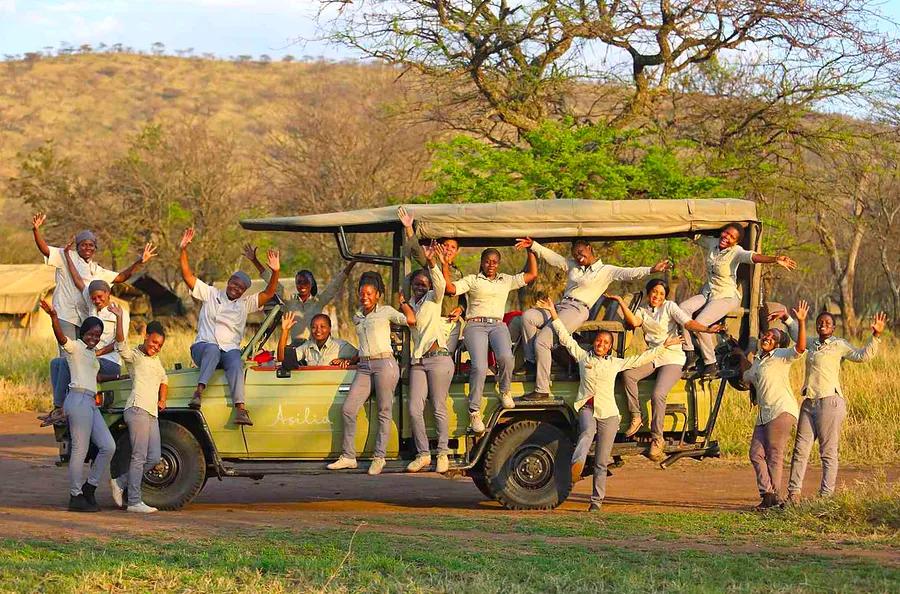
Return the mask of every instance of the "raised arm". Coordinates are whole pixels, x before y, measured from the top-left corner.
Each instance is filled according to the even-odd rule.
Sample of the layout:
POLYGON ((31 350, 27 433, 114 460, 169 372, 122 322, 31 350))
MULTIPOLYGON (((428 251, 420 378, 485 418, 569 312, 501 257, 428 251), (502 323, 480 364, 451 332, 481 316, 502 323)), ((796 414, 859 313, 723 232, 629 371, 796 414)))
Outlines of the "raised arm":
POLYGON ((123 310, 119 305, 111 301, 107 309, 116 316, 116 326, 115 343, 125 343, 126 339, 123 323, 123 310))
POLYGON ((195 232, 193 227, 188 227, 183 234, 179 245, 180 249, 180 256, 179 260, 182 277, 190 290, 193 290, 197 280, 197 278, 192 271, 189 264, 188 257, 187 248, 194 238, 195 232))
POLYGON ((620 359, 620 370, 627 370, 643 366, 653 361, 662 355, 668 347, 677 344, 681 344, 684 339, 680 336, 670 336, 662 345, 649 349, 640 354, 627 357, 620 359))
POLYGON ((43 300, 40 300, 40 307, 47 313, 51 320, 54 335, 59 345, 64 345, 68 342, 68 338, 64 334, 60 326, 57 314, 54 308, 50 304, 43 300))
POLYGON ((777 264, 788 270, 793 270, 797 267, 797 263, 789 257, 785 255, 770 256, 756 253, 752 253, 751 260, 753 263, 762 264, 777 264))
POLYGON ((403 249, 405 256, 412 260, 421 266, 425 266, 425 258, 422 247, 419 243, 415 235, 413 226, 414 218, 403 206, 398 208, 398 217, 404 227, 404 236, 403 249))
POLYGON ((805 352, 807 347, 806 332, 806 319, 808 315, 809 308, 808 303, 804 300, 800 300, 796 308, 793 309, 794 316, 797 320, 798 328, 798 332, 795 349, 798 354, 801 354, 805 352))
POLYGON ((284 356, 287 343, 291 333, 291 329, 296 323, 296 319, 293 312, 287 311, 282 315, 281 324, 282 330, 278 341, 276 353, 276 360, 280 362, 284 361, 284 356))
POLYGON ((667 259, 659 260, 653 267, 644 266, 642 267, 627 267, 609 266, 612 270, 612 279, 616 281, 626 281, 642 279, 650 274, 663 272, 672 268, 671 262, 667 259))
POLYGON ((83 279, 75 266, 74 262, 71 255, 71 249, 73 245, 72 241, 64 247, 63 252, 69 274, 72 280, 79 292, 83 293, 86 286, 83 279))
POLYGON ((524 273, 524 280, 525 284, 530 284, 537 279, 538 273, 537 258, 533 250, 528 249, 525 267, 523 271, 524 273))
POLYGON ((431 246, 426 247, 423 252, 432 282, 432 287, 433 301, 438 304, 441 304, 446 290, 446 283, 443 274, 436 264, 436 259, 443 264, 443 254, 438 252, 436 248, 437 244, 434 241, 431 246))
POLYGON ((516 239, 515 249, 520 250, 525 249, 530 250, 547 263, 552 266, 562 270, 567 271, 569 266, 569 262, 565 257, 542 245, 527 236, 526 238, 516 239))
POLYGON ((604 294, 603 297, 613 300, 617 302, 620 310, 626 323, 632 328, 637 328, 643 324, 643 320, 635 315, 626 305, 622 296, 610 294, 604 294))
POLYGON ((343 285, 346 281, 357 261, 349 261, 341 270, 338 274, 334 276, 327 286, 317 295, 320 305, 323 307, 331 302, 337 295, 343 285))
POLYGON ((151 243, 147 243, 143 248, 141 256, 127 268, 119 272, 117 276, 113 279, 113 283, 122 283, 129 279, 138 268, 157 255, 157 248, 151 243))
POLYGON ((265 277, 267 270, 260 261, 257 256, 257 247, 252 245, 249 243, 245 243, 242 249, 242 255, 251 262, 259 274, 265 277))
POLYGON ((458 293, 458 289, 453 281, 449 264, 445 256, 443 246, 435 244, 434 248, 441 265, 441 270, 445 286, 445 293, 449 295, 461 295, 468 291, 468 286, 462 278, 460 283, 463 283, 462 291, 458 293))
POLYGON ((401 291, 398 295, 398 301, 401 311, 405 317, 406 325, 412 328, 416 326, 416 316, 415 312, 409 304, 401 291))
POLYGON ((271 275, 268 281, 266 288, 258 295, 258 304, 260 308, 267 303, 275 296, 278 285, 280 270, 280 255, 278 250, 270 248, 267 252, 267 265, 271 271, 271 275))
POLYGON ((34 240, 37 247, 44 257, 49 257, 50 253, 50 248, 44 239, 40 231, 40 228, 46 220, 46 214, 39 212, 32 216, 32 228, 34 240))
POLYGON ((858 349, 854 349, 848 344, 849 349, 843 358, 853 362, 865 362, 871 360, 877 354, 880 335, 883 331, 886 324, 887 318, 885 312, 879 312, 874 317, 872 325, 872 336, 868 342, 862 347, 858 349))

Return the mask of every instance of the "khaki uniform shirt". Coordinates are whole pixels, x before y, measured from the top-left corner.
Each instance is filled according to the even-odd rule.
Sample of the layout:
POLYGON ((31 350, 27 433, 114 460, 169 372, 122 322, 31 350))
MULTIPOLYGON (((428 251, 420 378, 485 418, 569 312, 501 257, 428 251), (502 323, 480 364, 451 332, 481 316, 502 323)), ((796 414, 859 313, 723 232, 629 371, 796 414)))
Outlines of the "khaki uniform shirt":
POLYGON ((567 271, 567 283, 563 296, 578 300, 590 308, 605 293, 612 282, 634 280, 643 278, 651 274, 651 267, 624 268, 603 264, 599 258, 590 266, 582 267, 574 259, 565 257, 546 247, 541 245, 537 242, 533 242, 532 249, 537 256, 552 266, 567 271))
POLYGON ((509 292, 525 286, 524 272, 513 275, 498 273, 494 279, 490 279, 480 272, 476 275, 467 275, 454 283, 457 295, 468 294, 467 318, 484 317, 502 319, 506 310, 506 304, 509 292))
POLYGON ((736 274, 739 265, 752 263, 752 257, 755 252, 745 249, 738 244, 721 251, 718 246, 719 238, 703 236, 698 241, 705 254, 704 260, 707 273, 707 281, 701 290, 702 294, 707 295, 710 299, 733 298, 741 299, 741 293, 737 285, 736 274))
MULTIPOLYGON (((89 315, 99 318, 103 323, 103 331, 100 340, 95 349, 100 350, 109 345, 115 345, 116 327, 117 323, 115 315, 106 307, 100 310, 97 309, 90 300, 90 296, 86 286, 82 294, 87 305, 89 315)), ((118 365, 121 365, 120 354, 115 348, 114 350, 106 354, 100 356, 99 358, 108 360, 118 365)), ((130 317, 128 311, 123 310, 122 317, 123 331, 126 337, 128 336, 130 323, 130 317)))
POLYGON ((793 348, 775 348, 770 354, 756 357, 751 366, 743 375, 744 381, 750 382, 756 387, 758 412, 756 426, 767 424, 786 411, 797 420, 799 417, 799 406, 791 388, 789 373, 791 366, 801 355, 793 348))
POLYGON ((232 301, 227 296, 225 291, 217 289, 198 279, 191 293, 193 297, 203 302, 198 321, 198 332, 194 343, 202 342, 217 344, 223 352, 240 348, 248 315, 262 309, 259 305, 259 293, 254 293, 249 295, 245 292, 240 298, 232 301))
POLYGON ((353 322, 356 328, 359 344, 359 352, 360 356, 366 357, 393 352, 390 337, 390 328, 391 324, 403 326, 408 326, 406 316, 401 312, 390 306, 378 304, 368 315, 364 315, 361 309, 356 312, 353 318, 353 322))
POLYGON ((351 359, 357 355, 358 351, 353 345, 341 339, 329 336, 321 348, 317 345, 315 340, 311 339, 296 348, 296 357, 298 361, 305 361, 307 366, 328 366, 336 359, 351 359))
MULTIPOLYGON (((89 314, 81 292, 75 284, 69 272, 63 248, 49 247, 49 254, 45 259, 45 263, 56 268, 55 275, 55 287, 52 302, 60 320, 79 325, 89 314)), ((102 280, 111 285, 119 273, 105 269, 94 261, 86 262, 74 251, 71 258, 86 287, 92 280, 102 280)))
MULTIPOLYGON (((681 332, 681 327, 692 318, 674 302, 666 300, 659 308, 653 308, 648 305, 640 307, 635 313, 636 317, 642 321, 643 336, 649 348, 662 346, 669 337, 677 335, 681 332)), ((686 361, 686 356, 681 344, 676 344, 665 348, 664 353, 653 363, 657 367, 673 364, 683 366, 686 361)))
POLYGON ((163 384, 168 384, 167 374, 158 356, 149 356, 137 347, 129 347, 126 342, 116 343, 116 348, 128 369, 132 382, 132 388, 124 408, 136 407, 144 410, 154 417, 158 416, 159 387, 163 384))
POLYGON ((447 340, 453 326, 442 314, 442 303, 445 290, 445 282, 439 268, 436 265, 430 269, 430 274, 433 281, 433 288, 418 302, 410 301, 410 305, 416 313, 416 326, 412 330, 412 349, 411 358, 415 361, 419 360, 437 342, 439 348, 447 349, 447 340))
MULTIPOLYGON (((289 299, 285 299, 284 309, 295 314, 296 323, 292 327, 289 345, 295 345, 309 338, 310 334, 309 325, 313 317, 323 312, 324 308, 334 299, 349 276, 342 269, 323 290, 314 296, 310 295, 306 301, 302 301, 295 292, 289 299)), ((271 277, 271 270, 267 268, 261 275, 268 282, 271 277)))
POLYGON ((99 361, 94 350, 89 348, 82 340, 67 339, 66 343, 61 346, 65 353, 70 372, 70 378, 69 388, 84 390, 95 393, 97 389, 97 375, 99 371, 99 361))
MULTIPOLYGON (((415 237, 411 238, 407 237, 404 242, 404 250, 407 257, 415 262, 422 267, 426 267, 426 262, 422 248, 415 237)), ((458 295, 448 295, 445 293, 441 302, 441 315, 445 317, 449 316, 457 307, 462 306, 465 311, 466 299, 458 295)), ((451 263, 449 266, 451 279, 455 282, 463 278, 463 273, 456 265, 451 263)), ((437 268, 437 274, 431 273, 433 285, 436 281, 436 275, 444 279, 439 266, 437 268)), ((410 294, 408 290, 408 280, 404 287, 406 294, 410 294)))
POLYGON ((593 351, 582 348, 574 339, 558 318, 551 323, 557 334, 560 344, 566 348, 579 365, 580 383, 575 408, 580 410, 589 399, 593 398, 594 418, 601 419, 620 416, 614 395, 615 381, 617 374, 622 371, 642 366, 653 361, 664 353, 664 347, 651 348, 640 355, 622 358, 612 356, 600 357, 596 356, 593 351))
MULTIPOLYGON (((816 337, 807 337, 807 347, 806 372, 804 386, 801 393, 808 398, 822 398, 834 395, 845 397, 840 382, 841 363, 845 360, 856 362, 867 362, 876 356, 880 342, 880 338, 873 336, 862 348, 856 349, 846 340, 832 336, 822 342, 816 337)), ((797 321, 789 317, 785 324, 792 339, 796 341, 798 334, 797 321)))

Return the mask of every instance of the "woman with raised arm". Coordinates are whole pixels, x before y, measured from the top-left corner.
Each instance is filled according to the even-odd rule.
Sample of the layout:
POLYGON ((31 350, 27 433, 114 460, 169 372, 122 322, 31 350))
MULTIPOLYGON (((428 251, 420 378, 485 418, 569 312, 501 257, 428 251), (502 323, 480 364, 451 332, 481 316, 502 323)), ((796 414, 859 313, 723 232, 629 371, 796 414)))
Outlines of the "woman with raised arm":
MULTIPOLYGON (((356 262, 351 260, 335 275, 327 286, 320 293, 314 274, 309 270, 300 270, 295 275, 295 283, 296 293, 284 301, 284 309, 294 314, 296 322, 291 328, 288 346, 293 347, 299 346, 308 340, 310 336, 310 325, 314 317, 322 313, 325 307, 333 301, 343 286, 356 262)), ((243 250, 243 254, 254 266, 265 280, 269 280, 270 272, 260 261, 257 256, 257 247, 245 243, 243 250)))
POLYGON ((620 425, 620 417, 614 394, 616 376, 622 371, 642 366, 653 361, 663 355, 668 347, 680 344, 683 339, 679 336, 670 337, 662 344, 650 349, 639 355, 623 358, 611 356, 613 336, 610 332, 602 330, 596 333, 591 349, 583 349, 568 331, 560 319, 552 300, 545 298, 537 301, 536 306, 547 310, 561 345, 568 350, 579 366, 580 382, 575 408, 582 410, 588 405, 592 411, 594 424, 593 430, 596 435, 593 478, 593 490, 588 511, 600 511, 605 495, 607 469, 616 435, 620 425))
MULTIPOLYGON (((654 461, 660 461, 665 457, 663 431, 666 408, 666 398, 670 390, 681 377, 686 358, 684 351, 679 344, 670 346, 660 358, 653 362, 627 371, 622 374, 623 383, 628 397, 628 407, 632 419, 624 437, 630 437, 637 433, 642 425, 642 415, 640 407, 638 382, 654 373, 656 377, 651 395, 651 445, 647 456, 654 461)), ((633 314, 621 297, 616 295, 606 295, 617 302, 627 325, 633 328, 642 327, 645 343, 651 348, 661 345, 670 337, 681 333, 682 328, 695 332, 713 334, 725 329, 722 324, 706 326, 693 319, 676 304, 666 299, 669 289, 664 279, 652 279, 645 286, 647 304, 640 307, 633 314)))
MULTIPOLYGON (((680 303, 679 307, 703 326, 707 326, 720 320, 741 305, 741 292, 737 284, 736 274, 740 264, 777 264, 788 270, 794 270, 797 265, 792 259, 784 255, 772 256, 763 255, 739 246, 744 234, 743 227, 737 223, 730 223, 721 229, 718 238, 703 236, 698 237, 699 244, 703 250, 708 282, 701 288, 700 294, 695 295, 680 303)), ((697 367, 700 376, 714 376, 717 372, 715 354, 715 335, 711 333, 701 333, 698 337, 704 365, 697 367)), ((685 340, 684 349, 688 355, 687 368, 695 364, 696 358, 689 328, 684 327, 683 334, 685 340)))
POLYGON ((445 287, 443 275, 433 258, 443 259, 445 251, 436 242, 424 250, 424 256, 429 268, 415 271, 410 280, 412 298, 410 304, 416 316, 416 323, 412 330, 411 365, 409 379, 409 410, 417 456, 407 467, 408 472, 417 472, 431 465, 431 455, 425 424, 424 413, 426 400, 431 399, 437 431, 437 451, 436 472, 443 473, 449 471, 449 433, 447 413, 447 400, 455 365, 448 346, 449 328, 442 315, 442 305, 445 287))
POLYGON ((116 348, 128 369, 132 384, 131 391, 125 405, 123 416, 128 429, 131 452, 130 464, 127 472, 111 479, 111 494, 118 507, 125 505, 128 512, 137 513, 153 513, 159 510, 143 503, 141 486, 144 474, 155 467, 161 459, 161 444, 158 420, 159 411, 165 410, 168 391, 168 378, 158 356, 165 342, 165 334, 162 324, 152 320, 147 326, 144 340, 139 346, 132 348, 128 346, 122 310, 118 305, 113 304, 108 307, 116 317, 116 348), (127 487, 127 502, 122 498, 127 487))
POLYGON ((781 482, 785 448, 799 415, 799 408, 790 384, 790 367, 806 350, 806 334, 805 323, 808 312, 808 303, 802 299, 793 311, 798 323, 797 341, 793 348, 778 348, 786 338, 779 329, 769 329, 760 335, 758 343, 759 356, 752 352, 747 355, 752 364, 743 375, 744 381, 752 384, 756 390, 758 413, 751 441, 749 456, 754 468, 761 502, 754 508, 760 511, 784 505, 781 496, 781 482))
POLYGON ((253 425, 244 403, 244 371, 240 348, 248 315, 259 310, 274 297, 277 289, 280 266, 278 250, 268 250, 267 263, 272 273, 263 292, 245 295, 251 284, 249 276, 240 270, 231 275, 224 291, 205 283, 194 275, 189 265, 187 249, 195 235, 194 227, 190 227, 184 232, 180 244, 180 264, 182 276, 193 297, 203 303, 198 318, 198 330, 196 338, 190 349, 192 359, 200 370, 197 387, 189 404, 190 408, 200 410, 203 393, 213 373, 221 361, 236 412, 234 423, 238 425, 253 425))
POLYGON ((400 294, 399 303, 402 313, 390 306, 379 303, 386 290, 381 276, 374 272, 364 272, 360 278, 358 288, 359 308, 353 318, 359 342, 359 364, 354 378, 342 407, 343 429, 342 453, 338 459, 326 467, 332 470, 352 469, 357 467, 355 440, 357 417, 362 406, 369 398, 374 384, 378 413, 378 423, 373 460, 368 470, 369 475, 379 475, 385 466, 386 447, 390 434, 394 393, 400 374, 400 370, 391 345, 391 324, 413 327, 416 323, 415 312, 400 294))
POLYGON ((51 305, 42 300, 40 306, 50 317, 55 338, 64 352, 71 376, 64 405, 71 439, 70 461, 68 467, 70 494, 68 510, 76 512, 94 512, 99 511, 95 496, 95 491, 115 452, 115 442, 96 404, 97 376, 100 366, 94 350, 100 340, 103 329, 103 322, 94 316, 84 319, 79 329, 79 338, 74 340, 67 337, 61 327, 57 313, 51 305), (98 451, 87 480, 83 482, 84 463, 91 442, 95 445, 98 451))
POLYGON ((535 253, 528 248, 525 270, 515 276, 498 272, 501 259, 500 252, 492 247, 481 252, 480 271, 476 276, 471 274, 455 281, 446 258, 441 264, 447 293, 468 296, 467 317, 464 340, 470 357, 469 398, 470 428, 479 435, 485 431, 481 409, 484 385, 488 369, 488 347, 494 352, 497 368, 497 382, 499 387, 501 404, 505 408, 513 408, 515 404, 510 394, 510 390, 514 361, 509 330, 503 319, 509 292, 530 284, 536 279, 538 271, 535 253))
POLYGON ((297 316, 292 312, 288 311, 283 314, 281 323, 282 332, 277 345, 276 358, 278 362, 286 362, 286 350, 291 349, 295 350, 293 360, 297 365, 314 366, 335 366, 346 368, 357 363, 358 359, 358 351, 354 346, 347 342, 331 335, 331 320, 329 316, 323 313, 313 316, 310 322, 310 339, 299 346, 293 347, 287 345, 288 339, 291 333, 291 329, 297 322, 297 316))
MULTIPOLYGON (((846 340, 834 336, 835 320, 829 312, 821 312, 816 319, 817 337, 807 337, 806 350, 807 354, 804 386, 802 392, 804 399, 800 408, 795 444, 792 457, 788 490, 788 502, 793 503, 799 502, 808 460, 814 441, 818 439, 822 470, 822 477, 819 492, 819 496, 831 496, 835 490, 839 463, 838 459, 839 441, 842 425, 847 415, 847 402, 840 380, 842 361, 867 362, 876 356, 887 318, 884 312, 876 313, 871 326, 872 336, 862 348, 856 348, 846 340)), ((769 316, 783 320, 792 338, 799 342, 799 325, 785 310, 769 316)))

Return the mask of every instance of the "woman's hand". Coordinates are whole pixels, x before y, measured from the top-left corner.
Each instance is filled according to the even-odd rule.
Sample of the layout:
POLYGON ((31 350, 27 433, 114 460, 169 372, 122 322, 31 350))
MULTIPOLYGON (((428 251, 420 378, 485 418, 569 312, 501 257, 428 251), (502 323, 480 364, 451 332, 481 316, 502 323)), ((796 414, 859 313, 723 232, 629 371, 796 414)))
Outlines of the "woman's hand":
POLYGON ((657 273, 672 269, 674 266, 671 261, 667 259, 663 259, 656 263, 651 269, 651 273, 657 273))
POLYGON ((705 333, 715 334, 726 331, 726 325, 723 323, 717 323, 707 327, 705 333))
POLYGON ((422 251, 427 265, 430 269, 434 264, 434 259, 436 254, 436 250, 437 242, 433 240, 430 244, 422 247, 422 251))
POLYGON ((242 248, 241 252, 243 256, 251 262, 257 261, 257 247, 252 245, 249 243, 245 243, 242 248))
POLYGON ((802 322, 806 320, 808 315, 809 309, 808 303, 804 300, 800 300, 797 306, 792 310, 794 315, 798 320, 802 322))
POLYGON ((352 362, 348 359, 335 359, 330 362, 330 366, 336 366, 345 369, 349 367, 352 362))
POLYGON ((163 412, 166 408, 166 400, 159 400, 157 404, 158 404, 158 410, 163 412))
POLYGON ((667 347, 675 345, 680 345, 684 344, 684 337, 680 335, 673 336, 669 336, 664 343, 664 346, 667 347))
POLYGON ((273 272, 280 271, 280 254, 279 250, 275 249, 268 249, 267 252, 267 265, 273 272))
POLYGON ((400 206, 397 211, 398 217, 405 228, 412 229, 414 221, 414 217, 402 206, 400 206))
POLYGON ((156 246, 154 246, 152 242, 148 242, 144 247, 141 258, 141 263, 145 265, 148 261, 157 256, 158 250, 156 246))
POLYGON ((32 224, 33 230, 37 230, 43 225, 46 220, 46 215, 42 212, 38 212, 33 215, 32 220, 32 224))
POLYGON ((117 319, 122 317, 123 313, 121 306, 114 302, 110 301, 110 302, 107 308, 110 312, 114 314, 117 319))
POLYGON ((52 318, 57 317, 57 313, 51 304, 44 300, 40 300, 40 307, 52 318))
POLYGON ((615 301, 622 305, 624 305, 624 300, 622 296, 617 295, 613 294, 605 293, 603 295, 604 298, 615 301))
POLYGON ((792 270, 796 269, 797 263, 789 257, 784 255, 780 255, 775 257, 775 263, 780 266, 788 270, 792 270))
POLYGON ((283 331, 288 331, 297 323, 295 313, 290 311, 288 311, 283 314, 281 321, 281 326, 283 331))
POLYGON ((182 237, 180 241, 179 246, 181 250, 185 250, 189 244, 193 241, 195 235, 195 231, 192 225, 184 231, 182 237))
POLYGON ((446 318, 449 322, 454 323, 458 321, 462 315, 463 311, 463 307, 458 306, 453 310, 452 310, 446 318))
POLYGON ((783 309, 770 312, 767 317, 767 321, 771 323, 776 320, 779 320, 783 322, 787 320, 788 316, 786 309, 783 309))
POLYGON ((437 242, 433 243, 433 250, 434 254, 439 262, 443 264, 447 262, 445 251, 445 249, 443 245, 437 242))
POLYGON ((877 337, 884 331, 886 325, 887 317, 884 312, 880 312, 875 314, 871 328, 874 336, 877 337))
POLYGON ((535 302, 535 307, 546 310, 551 313, 551 317, 555 318, 557 314, 556 310, 555 305, 552 300, 548 297, 542 297, 535 302))
POLYGON ((534 242, 532 238, 526 237, 527 238, 516 239, 515 249, 519 250, 528 249, 530 250, 532 247, 534 242))

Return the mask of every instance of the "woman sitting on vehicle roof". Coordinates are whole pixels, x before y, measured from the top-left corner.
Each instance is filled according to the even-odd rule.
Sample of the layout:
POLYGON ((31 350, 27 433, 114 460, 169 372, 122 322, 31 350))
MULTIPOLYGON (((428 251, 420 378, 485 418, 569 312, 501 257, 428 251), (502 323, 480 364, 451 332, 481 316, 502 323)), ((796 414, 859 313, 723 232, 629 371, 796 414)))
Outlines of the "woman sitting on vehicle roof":
POLYGON ((593 478, 593 490, 588 511, 600 511, 605 494, 607 469, 616 435, 620 425, 620 416, 614 395, 615 378, 619 372, 648 364, 664 355, 668 347, 680 344, 683 339, 679 336, 671 336, 661 344, 635 356, 620 358, 611 356, 613 336, 610 332, 602 330, 596 333, 591 350, 587 350, 581 347, 564 326, 558 315, 552 300, 545 298, 538 301, 536 306, 548 310, 552 325, 557 334, 560 344, 568 350, 579 366, 580 382, 575 408, 589 407, 593 412, 594 425, 592 429, 596 436, 593 478))
POLYGON ((481 410, 483 391, 488 368, 488 346, 493 350, 496 361, 501 403, 504 408, 513 408, 515 404, 510 394, 510 390, 514 361, 509 330, 503 320, 508 293, 531 283, 536 279, 538 271, 535 253, 528 248, 525 271, 515 275, 507 275, 498 271, 501 259, 500 252, 492 247, 481 251, 480 272, 476 275, 468 275, 457 281, 453 280, 449 265, 446 261, 442 262, 442 270, 448 293, 459 295, 468 294, 467 320, 464 339, 469 354, 471 365, 469 377, 469 401, 470 427, 477 434, 485 431, 481 410))
POLYGON ((190 408, 200 410, 203 393, 215 369, 222 363, 236 413, 234 423, 238 425, 253 425, 244 404, 244 371, 240 348, 248 314, 258 311, 275 296, 280 268, 280 258, 277 250, 268 250, 268 266, 273 272, 264 291, 246 296, 251 283, 249 276, 241 271, 235 272, 229 279, 225 290, 220 290, 199 280, 192 272, 188 260, 187 248, 196 234, 191 226, 184 233, 180 243, 180 265, 183 278, 193 297, 203 302, 199 315, 197 338, 190 348, 192 360, 200 369, 198 384, 189 403, 190 408))
POLYGON ((386 290, 381 276, 374 272, 364 272, 360 278, 358 288, 359 308, 353 318, 359 341, 359 362, 356 373, 342 408, 343 428, 342 454, 338 459, 326 467, 331 470, 352 469, 357 467, 355 440, 357 417, 362 406, 369 398, 374 384, 378 413, 378 427, 373 460, 368 470, 369 475, 379 475, 385 466, 386 449, 391 427, 394 392, 400 375, 399 366, 394 356, 390 337, 392 324, 410 327, 416 325, 416 315, 401 294, 399 301, 403 313, 390 306, 378 304, 386 290))
MULTIPOLYGON (((699 294, 691 297, 679 304, 680 308, 702 325, 706 326, 721 319, 741 305, 741 293, 737 285, 736 275, 738 266, 743 263, 771 264, 775 263, 790 271, 796 268, 796 262, 784 255, 766 256, 744 248, 739 245, 744 233, 743 227, 737 223, 730 223, 722 228, 718 237, 698 236, 698 242, 704 252, 707 280, 699 294)), ((711 376, 716 374, 715 343, 715 334, 705 333, 698 336, 704 365, 696 367, 702 376, 711 376)), ((685 326, 682 331, 685 340, 684 349, 687 353, 687 368, 694 366, 696 359, 689 328, 685 326)))
MULTIPOLYGON (((308 340, 310 336, 311 322, 315 316, 321 314, 326 306, 333 301, 346 281, 356 262, 351 260, 332 279, 325 289, 319 292, 316 278, 310 270, 300 270, 295 275, 295 287, 297 292, 284 302, 284 310, 294 314, 297 323, 292 326, 288 346, 295 347, 299 346, 308 340)), ((259 260, 256 254, 257 248, 249 244, 245 244, 243 251, 244 256, 253 264, 263 278, 268 281, 270 273, 259 260)))
POLYGON ((449 433, 447 411, 447 399, 455 367, 452 355, 448 348, 448 327, 442 315, 441 306, 445 288, 443 276, 433 258, 443 259, 444 248, 435 242, 423 252, 429 268, 414 272, 410 282, 412 298, 410 303, 416 315, 416 325, 412 329, 412 344, 409 383, 409 410, 417 456, 407 467, 407 471, 416 472, 430 466, 431 458, 424 417, 425 401, 430 398, 433 406, 437 435, 437 455, 436 472, 443 473, 449 471, 449 433))
MULTIPOLYGON (((642 424, 642 416, 640 407, 638 381, 655 373, 655 382, 651 397, 651 422, 650 426, 652 439, 648 457, 654 461, 661 461, 664 456, 665 442, 663 436, 663 428, 666 410, 666 398, 670 390, 681 377, 686 358, 684 350, 678 345, 673 345, 665 351, 664 355, 652 363, 626 371, 621 375, 627 396, 631 421, 624 437, 630 437, 637 433, 642 424)), ((667 338, 680 333, 682 327, 694 332, 714 334, 725 329, 723 324, 706 326, 693 319, 676 304, 666 299, 669 289, 667 283, 661 279, 651 279, 645 287, 647 303, 632 313, 620 295, 606 295, 617 302, 626 322, 632 328, 642 327, 645 343, 651 348, 663 344, 667 338)))
POLYGON ((292 329, 297 323, 298 316, 290 311, 283 313, 281 323, 282 331, 277 347, 277 361, 289 369, 295 369, 302 365, 309 366, 335 366, 346 368, 357 363, 358 357, 358 351, 354 346, 347 342, 331 335, 331 320, 329 316, 323 313, 316 314, 310 321, 310 339, 299 346, 288 346, 287 342, 292 333, 292 329))
POLYGON ((782 342, 787 343, 787 336, 777 329, 769 329, 761 334, 758 341, 759 355, 751 352, 747 355, 752 365, 743 375, 743 379, 755 387, 758 412, 750 446, 749 456, 755 471, 761 503, 755 509, 762 510, 783 505, 780 495, 785 448, 799 415, 799 407, 791 387, 790 370, 793 363, 801 358, 807 346, 805 322, 808 312, 808 302, 801 300, 793 311, 798 327, 796 345, 792 348, 778 348, 782 342))

